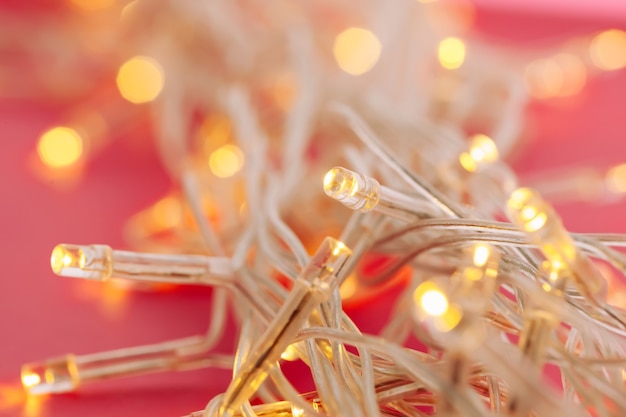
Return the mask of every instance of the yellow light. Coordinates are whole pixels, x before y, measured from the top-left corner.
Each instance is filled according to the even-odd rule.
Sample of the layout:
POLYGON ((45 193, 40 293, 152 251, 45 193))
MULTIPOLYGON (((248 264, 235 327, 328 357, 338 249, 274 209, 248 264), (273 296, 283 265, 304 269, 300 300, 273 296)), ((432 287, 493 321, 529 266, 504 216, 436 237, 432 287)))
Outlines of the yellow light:
POLYGON ((351 27, 340 33, 335 40, 333 52, 338 65, 345 72, 352 75, 360 75, 369 71, 376 63, 380 57, 382 46, 377 37, 369 30, 355 27, 351 27))
POLYGON ((244 162, 244 155, 240 148, 234 145, 229 144, 221 147, 212 153, 209 158, 209 166, 213 174, 220 178, 225 178, 230 177, 237 173, 243 166, 244 162))
POLYGON ((24 387, 29 388, 39 384, 41 380, 40 376, 35 373, 29 372, 25 372, 21 375, 22 383, 24 387))
POLYGON ((517 210, 521 210, 525 207, 527 202, 532 199, 535 195, 534 191, 528 188, 518 188, 512 193, 507 203, 510 208, 517 210))
POLYGON ((116 80, 118 88, 122 96, 127 100, 133 103, 143 103, 152 101, 158 96, 162 89, 164 84, 164 71, 158 62, 150 57, 140 56, 135 56, 124 63, 119 69, 116 80))
POLYGON ((607 188, 612 192, 618 194, 622 193, 626 193, 626 163, 615 166, 610 169, 607 174, 605 180, 607 188))
POLYGON ((612 29, 600 33, 593 38, 590 45, 589 51, 591 59, 594 65, 603 70, 609 71, 621 69, 626 67, 626 32, 616 29, 612 29))
POLYGON ((47 131, 41 136, 37 146, 37 152, 43 163, 52 168, 63 168, 68 167, 76 163, 83 153, 83 144, 82 139, 76 131, 70 128, 64 127, 56 127, 47 131))
POLYGON ((414 299, 423 311, 428 315, 434 317, 441 317, 448 309, 449 304, 446 297, 443 293, 436 285, 431 282, 425 282, 416 288, 414 295, 414 299))
POLYGON ((332 252, 334 256, 336 256, 343 252, 346 252, 347 247, 346 246, 346 245, 339 241, 338 242, 337 240, 336 245, 332 252))
POLYGON ((281 359, 288 361, 295 361, 299 358, 297 350, 295 344, 290 344, 281 355, 281 359))
POLYGON ((440 41, 438 49, 438 56, 440 64, 446 69, 451 70, 460 68, 464 62, 466 53, 466 48, 464 43, 461 39, 454 37, 450 37, 440 41))
POLYGON ((496 145, 491 138, 483 134, 477 134, 471 137, 469 145, 469 152, 463 152, 459 157, 459 161, 463 167, 465 169, 469 172, 477 171, 481 165, 487 164, 495 162, 499 159, 499 153, 496 145))
POLYGON ((520 213, 522 218, 526 221, 528 221, 532 219, 537 216, 538 212, 536 208, 533 206, 527 206, 522 209, 520 213))
POLYGON ((304 410, 294 405, 292 405, 291 408, 291 413, 293 417, 303 417, 304 415, 304 410))
POLYGON ((547 220, 547 215, 544 213, 538 213, 535 217, 528 221, 525 226, 525 230, 528 232, 534 232, 540 229, 546 224, 547 220))
POLYGON ((84 266, 85 261, 83 255, 81 251, 73 252, 68 251, 64 245, 58 245, 53 248, 50 261, 51 268, 55 274, 60 274, 65 268, 72 267, 79 267, 84 266))
POLYGON ((484 244, 479 244, 474 247, 473 262, 475 266, 480 267, 484 266, 487 262, 489 258, 491 250, 488 245, 484 244))
POLYGON ((86 11, 96 11, 105 9, 112 6, 115 2, 115 0, 69 0, 74 6, 82 9, 86 11))

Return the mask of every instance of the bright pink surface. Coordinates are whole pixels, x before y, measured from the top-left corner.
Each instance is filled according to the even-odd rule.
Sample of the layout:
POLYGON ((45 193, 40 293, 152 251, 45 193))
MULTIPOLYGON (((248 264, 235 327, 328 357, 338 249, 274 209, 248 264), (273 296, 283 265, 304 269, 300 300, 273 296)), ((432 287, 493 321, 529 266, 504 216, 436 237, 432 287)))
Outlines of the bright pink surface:
MULTIPOLYGON (((78 393, 46 398, 38 412, 11 393, 19 386, 19 367, 24 362, 35 361, 70 352, 81 354, 193 335, 205 331, 208 321, 210 292, 204 288, 162 293, 135 293, 123 304, 119 316, 108 315, 98 294, 98 285, 54 276, 49 268, 50 250, 58 242, 103 243, 122 248, 121 227, 130 215, 153 202, 169 189, 169 182, 153 151, 129 138, 120 138, 88 164, 85 176, 76 189, 61 191, 35 177, 28 166, 38 135, 57 120, 58 112, 28 103, 0 103, 0 130, 3 146, 0 153, 1 239, 0 262, 3 271, 0 280, 0 416, 117 416, 177 416, 202 408, 213 395, 224 390, 229 379, 226 371, 205 370, 183 373, 131 378, 116 382, 89 386, 78 393)), ((596 78, 580 96, 561 106, 534 105, 529 112, 530 139, 515 163, 525 171, 585 163, 603 166, 626 161, 626 109, 626 72, 596 78)), ((595 29, 614 26, 616 22, 572 20, 555 21, 548 18, 478 11, 478 25, 497 39, 533 40, 544 36, 558 37, 564 33, 587 33, 595 29)), ((607 231, 626 232, 626 223, 623 219, 625 203, 609 205, 597 203, 562 207, 566 224, 575 231, 607 231)), ((355 313, 363 323, 380 318, 370 310, 355 313)))

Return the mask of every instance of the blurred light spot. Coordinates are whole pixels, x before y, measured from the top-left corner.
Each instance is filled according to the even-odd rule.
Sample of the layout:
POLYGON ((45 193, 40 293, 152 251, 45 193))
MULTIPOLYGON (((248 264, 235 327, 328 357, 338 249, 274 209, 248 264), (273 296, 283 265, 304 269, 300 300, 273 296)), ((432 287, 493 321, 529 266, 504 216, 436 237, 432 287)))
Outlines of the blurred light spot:
POLYGON ((607 188, 612 192, 617 194, 626 193, 626 163, 615 166, 610 169, 606 175, 606 180, 605 178, 607 188))
POLYGON ((616 29, 612 29, 600 33, 593 38, 590 45, 589 51, 591 59, 594 65, 603 70, 609 71, 621 69, 626 67, 626 32, 616 29))
POLYGON ((228 143, 232 138, 230 121, 226 116, 218 114, 213 114, 204 121, 200 129, 200 138, 202 141, 203 150, 206 155, 210 155, 215 149, 228 143))
POLYGON ((244 155, 240 148, 234 145, 227 144, 216 150, 210 155, 209 162, 209 166, 213 174, 220 178, 224 178, 231 177, 241 169, 244 163, 244 155))
POLYGON ((40 138, 37 147, 37 151, 40 158, 45 165, 54 168, 61 168, 68 167, 76 163, 83 153, 83 143, 82 139, 75 130, 65 127, 55 127, 45 132, 40 138))
POLYGON ((460 68, 464 62, 466 53, 466 48, 464 43, 461 39, 454 37, 450 37, 440 41, 438 49, 438 57, 441 65, 446 69, 450 70, 460 68))
POLYGON ((87 11, 97 11, 105 9, 110 7, 115 4, 115 0, 69 0, 74 6, 87 11))
POLYGON ((25 405, 25 401, 27 400, 27 395, 25 391, 21 385, 7 385, 9 384, 0 386, 0 412, 3 411, 14 410, 18 409, 21 405, 25 405))
POLYGON ((338 35, 335 41, 333 52, 338 65, 344 71, 352 75, 360 75, 369 71, 376 63, 380 57, 382 46, 377 37, 370 30, 354 27, 352 27, 345 30, 338 35))
POLYGON ((422 3, 425 4, 429 3, 433 3, 439 0, 417 0, 418 3, 422 3))
POLYGON ((183 221, 183 208, 179 200, 175 197, 170 195, 165 197, 157 202, 151 209, 151 217, 153 224, 153 228, 157 230, 166 230, 177 226, 183 221))
POLYGON ((27 395, 25 400, 23 413, 24 417, 37 417, 41 416, 45 399, 49 396, 41 395, 27 395))
POLYGON ((124 98, 133 103, 145 103, 153 100, 158 96, 162 89, 164 84, 164 71, 158 62, 151 58, 143 56, 136 56, 125 62, 119 69, 116 80, 119 91, 124 98))
POLYGON ((537 99, 544 99, 557 96, 564 86, 564 76, 563 71, 559 65, 552 59, 537 59, 528 64, 525 70, 524 77, 524 81, 528 91, 531 96, 537 99))
POLYGON ((587 70, 582 60, 576 55, 565 53, 560 53, 553 58, 555 63, 560 67, 562 75, 562 80, 561 87, 557 95, 563 97, 572 96, 580 92, 586 84, 587 78, 587 70))
POLYGON ((340 295, 342 300, 350 298, 355 294, 358 288, 358 282, 356 274, 352 273, 344 280, 340 287, 340 295))

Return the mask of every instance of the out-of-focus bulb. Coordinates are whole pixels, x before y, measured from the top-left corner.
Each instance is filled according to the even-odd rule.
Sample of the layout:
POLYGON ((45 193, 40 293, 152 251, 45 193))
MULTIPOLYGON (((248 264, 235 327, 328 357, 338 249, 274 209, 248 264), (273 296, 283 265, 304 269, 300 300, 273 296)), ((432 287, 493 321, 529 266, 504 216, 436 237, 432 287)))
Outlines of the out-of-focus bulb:
POLYGON ((465 59, 466 51, 465 43, 461 39, 454 37, 449 37, 444 39, 439 43, 438 50, 438 59, 443 68, 451 70, 460 68, 463 64, 465 59))
POLYGON ((476 267, 480 267, 485 266, 487 262, 491 253, 491 249, 488 245, 484 244, 479 244, 474 247, 473 262, 476 267))
POLYGON ((425 322, 433 325, 438 331, 447 332, 456 327, 462 318, 462 314, 459 308, 450 304, 448 298, 442 289, 436 284, 430 281, 426 281, 419 285, 413 293, 413 297, 419 318, 425 322))
POLYGON ((460 154, 459 161, 465 170, 470 172, 474 172, 486 165, 495 162, 499 159, 499 153, 496 145, 491 138, 483 134, 476 134, 470 139, 469 150, 460 154))
POLYGON ((534 232, 538 231, 546 225, 548 219, 548 215, 545 204, 541 198, 535 191, 528 188, 519 188, 513 192, 507 204, 512 215, 514 222, 519 224, 527 232, 534 232))
POLYGON ((328 171, 323 180, 323 187, 326 194, 330 197, 340 202, 351 209, 366 212, 372 210, 378 203, 380 196, 379 190, 381 185, 374 179, 341 167, 335 167, 328 171))
POLYGON ((227 144, 214 151, 209 158, 209 166, 213 174, 220 178, 225 178, 230 177, 237 173, 244 165, 244 155, 240 148, 235 145, 227 144))
POLYGON ((73 354, 65 357, 49 360, 43 363, 33 363, 23 365, 21 372, 21 378, 24 388, 29 394, 38 395, 52 393, 61 393, 73 391, 79 384, 79 378, 73 354))
POLYGON ((611 168, 607 173, 605 180, 607 188, 613 193, 618 194, 626 193, 626 164, 621 164, 611 168))
POLYGON ((361 75, 371 70, 380 57, 382 46, 377 37, 369 30, 355 27, 351 27, 340 33, 335 40, 333 52, 338 65, 345 72, 352 75, 361 75))
POLYGON ((621 69, 626 67, 626 32, 616 29, 612 29, 600 33, 593 38, 590 45, 589 51, 591 59, 594 65, 603 70, 610 71, 621 69))
POLYGON ((75 164, 80 158, 83 152, 83 141, 79 134, 73 129, 66 127, 54 127, 43 134, 40 138, 37 147, 37 151, 40 158, 44 164, 52 168, 64 168, 75 164))
POLYGON ((165 78, 163 69, 159 63, 152 58, 144 56, 136 56, 123 63, 118 72, 116 82, 121 95, 127 100, 136 104, 149 102, 155 99, 160 93, 164 86, 165 78))

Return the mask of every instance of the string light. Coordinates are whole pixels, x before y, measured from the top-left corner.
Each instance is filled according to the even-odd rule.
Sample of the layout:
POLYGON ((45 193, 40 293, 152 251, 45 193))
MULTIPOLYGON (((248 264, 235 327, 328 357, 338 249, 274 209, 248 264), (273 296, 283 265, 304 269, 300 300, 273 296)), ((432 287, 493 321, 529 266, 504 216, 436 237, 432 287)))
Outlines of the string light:
MULTIPOLYGON (((526 95, 524 81, 532 98, 565 98, 580 92, 593 72, 586 61, 605 71, 621 68, 623 31, 610 30, 591 39, 588 57, 555 50, 538 59, 512 58, 509 62, 476 39, 438 38, 434 33, 462 33, 466 26, 443 27, 431 12, 440 9, 407 2, 402 9, 365 5, 356 17, 351 4, 253 8, 248 5, 153 3, 129 2, 123 10, 124 37, 109 31, 97 82, 105 81, 117 67, 117 88, 125 100, 151 108, 159 154, 178 188, 132 218, 126 234, 136 251, 117 250, 106 245, 60 244, 52 250, 51 268, 57 275, 127 285, 197 285, 214 287, 210 330, 201 336, 84 355, 68 355, 22 366, 22 385, 32 395, 74 391, 87 384, 132 375, 211 367, 233 369, 233 379, 193 417, 258 415, 276 417, 327 416, 420 416, 425 406, 432 415, 587 416, 626 415, 626 393, 622 381, 625 314, 604 300, 607 280, 594 264, 597 259, 624 277, 623 257, 612 247, 624 246, 622 236, 570 234, 550 203, 530 187, 513 190, 517 181, 503 158, 521 136, 526 95), (367 335, 351 316, 350 297, 372 300, 358 307, 389 316, 378 335, 367 335), (282 372, 280 360, 300 360, 315 386, 314 392, 299 392, 282 372), (227 305, 240 324, 237 346, 230 355, 214 354, 216 345, 225 335, 227 305), (546 363, 560 368, 563 394, 543 382, 542 370, 546 363), (392 284, 397 296, 389 305, 380 301, 392 284), (329 235, 311 257, 306 250, 323 235, 329 235), (465 63, 469 44, 477 46, 470 66, 465 63), (252 10, 263 27, 244 23, 252 10), (478 128, 489 133, 465 137, 462 132, 478 128), (358 18, 372 29, 347 27, 358 18), (386 260, 374 269, 367 265, 371 257, 386 260), (154 53, 160 60, 137 54, 137 48, 154 53), (426 88, 441 81, 449 91, 426 88), (417 338, 426 348, 413 349, 417 338), (121 64, 117 57, 135 56, 121 64), (505 211, 513 224, 502 221, 505 211), (433 66, 434 50, 440 65, 433 66)), ((93 153, 91 129, 72 123, 43 134, 36 150, 47 167, 72 167, 93 153)), ((608 171, 604 183, 611 192, 624 193, 622 165, 608 171)), ((108 135, 115 135, 126 122, 105 112, 108 135)), ((98 16, 116 29, 121 7, 98 16)), ((93 65, 93 50, 67 42, 70 53, 85 54, 93 65)), ((121 318, 125 312, 113 301, 110 307, 121 318)), ((118 96, 103 105, 118 109, 118 96)), ((108 286, 97 292, 106 303, 108 286)), ((51 80, 60 75, 50 67, 51 80)))

